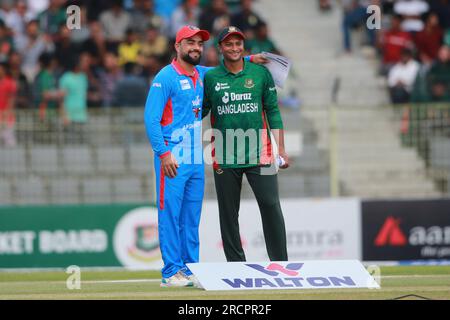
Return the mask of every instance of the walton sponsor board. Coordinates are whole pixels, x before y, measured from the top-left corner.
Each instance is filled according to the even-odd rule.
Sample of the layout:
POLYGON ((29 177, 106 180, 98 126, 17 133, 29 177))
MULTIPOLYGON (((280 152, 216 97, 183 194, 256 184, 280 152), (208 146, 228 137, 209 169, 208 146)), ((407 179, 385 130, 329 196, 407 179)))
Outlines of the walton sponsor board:
MULTIPOLYGON (((281 204, 285 221, 287 237, 288 255, 290 260, 354 259, 361 259, 360 216, 360 201, 356 199, 310 199, 300 200, 282 199, 281 204)), ((263 261, 268 259, 259 209, 256 200, 241 200, 239 217, 241 241, 248 261, 263 261)), ((200 229, 200 261, 211 262, 225 261, 220 233, 218 206, 216 201, 204 201, 200 229)))
POLYGON ((194 264, 188 264, 189 269, 194 273, 201 285, 206 290, 244 290, 267 289, 273 290, 280 289, 307 289, 362 288, 379 288, 379 286, 358 260, 330 260, 324 261, 258 262, 198 263, 194 264))
POLYGON ((423 200, 417 201, 409 200, 407 201, 363 201, 362 206, 363 257, 364 261, 412 260, 429 260, 450 259, 450 200, 423 200))

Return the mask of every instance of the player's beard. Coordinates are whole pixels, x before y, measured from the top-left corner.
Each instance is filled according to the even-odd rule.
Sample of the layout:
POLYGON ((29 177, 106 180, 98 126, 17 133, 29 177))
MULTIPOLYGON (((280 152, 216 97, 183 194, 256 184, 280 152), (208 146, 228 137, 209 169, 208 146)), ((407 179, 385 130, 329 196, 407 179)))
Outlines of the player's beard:
POLYGON ((192 51, 181 55, 181 59, 188 63, 192 65, 198 65, 200 63, 201 57, 201 53, 200 51, 196 51, 199 55, 198 58, 192 58, 189 54, 195 51, 192 51))

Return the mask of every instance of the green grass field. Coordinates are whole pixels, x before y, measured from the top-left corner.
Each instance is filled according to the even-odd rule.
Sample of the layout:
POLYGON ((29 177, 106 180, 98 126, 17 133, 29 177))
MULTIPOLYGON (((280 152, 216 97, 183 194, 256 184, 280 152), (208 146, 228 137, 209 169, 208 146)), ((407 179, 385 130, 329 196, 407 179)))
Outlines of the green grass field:
MULTIPOLYGON (((267 299, 274 300, 281 299, 285 300, 332 299, 344 300, 363 299, 394 299, 402 296, 411 295, 421 296, 430 299, 441 299, 450 300, 450 266, 396 266, 396 267, 381 267, 381 289, 377 290, 361 289, 350 289, 318 290, 314 289, 292 290, 216 291, 207 291, 196 288, 159 288, 159 282, 160 276, 159 272, 129 271, 82 271, 81 278, 81 290, 70 290, 66 288, 66 280, 69 275, 63 271, 57 272, 0 272, 0 299, 128 299, 191 300, 200 299, 205 300, 212 299, 227 300, 240 299, 262 300, 267 299)), ((405 299, 418 299, 413 296, 405 299)))

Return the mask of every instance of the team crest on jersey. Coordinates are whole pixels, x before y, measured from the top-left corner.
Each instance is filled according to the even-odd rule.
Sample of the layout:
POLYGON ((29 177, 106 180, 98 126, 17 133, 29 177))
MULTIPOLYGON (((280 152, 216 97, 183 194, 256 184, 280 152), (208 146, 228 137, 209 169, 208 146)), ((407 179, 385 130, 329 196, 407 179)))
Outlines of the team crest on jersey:
POLYGON ((191 89, 191 87, 189 81, 190 80, 184 79, 182 80, 180 80, 181 89, 183 90, 187 90, 191 89))
POLYGON ((254 87, 255 85, 254 81, 252 80, 254 79, 245 79, 245 83, 244 86, 245 88, 249 88, 249 89, 254 87))

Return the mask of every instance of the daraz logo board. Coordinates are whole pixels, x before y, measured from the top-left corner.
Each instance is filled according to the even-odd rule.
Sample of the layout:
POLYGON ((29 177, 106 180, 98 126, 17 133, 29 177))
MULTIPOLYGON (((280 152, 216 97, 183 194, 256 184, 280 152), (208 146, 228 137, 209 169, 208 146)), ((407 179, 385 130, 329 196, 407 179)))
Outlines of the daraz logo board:
POLYGON ((249 277, 245 278, 235 278, 229 279, 225 278, 221 280, 234 289, 243 288, 289 288, 316 287, 322 288, 327 287, 355 287, 356 285, 352 278, 349 276, 325 276, 305 277, 300 276, 299 270, 303 267, 304 263, 290 263, 285 266, 278 263, 270 263, 269 265, 253 264, 245 264, 246 266, 255 270, 256 270, 267 277, 257 277, 253 278, 249 277), (267 276, 271 276, 273 278, 268 278, 267 276))

